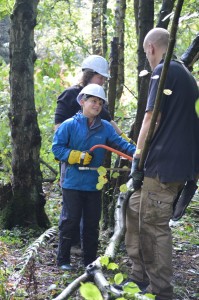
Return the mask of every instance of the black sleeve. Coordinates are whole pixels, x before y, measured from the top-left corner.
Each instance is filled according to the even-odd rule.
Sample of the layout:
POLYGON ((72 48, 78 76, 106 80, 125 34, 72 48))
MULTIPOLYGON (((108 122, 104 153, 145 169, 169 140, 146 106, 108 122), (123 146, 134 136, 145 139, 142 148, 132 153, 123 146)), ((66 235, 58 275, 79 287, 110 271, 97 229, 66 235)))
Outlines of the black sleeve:
POLYGON ((82 88, 78 86, 74 86, 67 89, 58 97, 56 110, 55 113, 55 121, 54 119, 55 124, 59 124, 66 120, 66 119, 70 118, 78 112, 81 108, 77 101, 76 100, 77 96, 81 90, 82 88))
POLYGON ((104 105, 100 114, 101 119, 107 120, 109 123, 112 119, 107 107, 104 105))

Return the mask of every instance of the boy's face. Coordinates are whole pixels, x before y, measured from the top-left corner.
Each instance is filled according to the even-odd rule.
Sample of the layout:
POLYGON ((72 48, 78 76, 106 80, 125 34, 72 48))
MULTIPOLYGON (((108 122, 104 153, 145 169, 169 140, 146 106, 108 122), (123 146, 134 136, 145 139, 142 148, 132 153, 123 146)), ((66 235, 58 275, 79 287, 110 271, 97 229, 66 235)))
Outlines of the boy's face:
POLYGON ((87 99, 83 99, 82 98, 81 103, 83 110, 83 114, 88 117, 91 118, 93 118, 97 116, 101 112, 103 104, 103 100, 99 98, 94 96, 91 96, 87 99))

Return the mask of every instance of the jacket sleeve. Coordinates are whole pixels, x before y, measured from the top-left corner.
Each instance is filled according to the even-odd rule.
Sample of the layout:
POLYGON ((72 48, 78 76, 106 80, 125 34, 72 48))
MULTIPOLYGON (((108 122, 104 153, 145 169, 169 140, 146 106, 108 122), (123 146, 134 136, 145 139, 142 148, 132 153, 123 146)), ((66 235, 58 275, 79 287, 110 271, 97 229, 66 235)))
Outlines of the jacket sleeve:
POLYGON ((107 145, 126 154, 130 156, 134 156, 133 155, 136 149, 136 146, 133 144, 127 142, 127 141, 117 134, 115 130, 112 126, 112 125, 106 122, 107 129, 108 133, 107 145))
POLYGON ((71 119, 66 122, 62 123, 55 133, 53 139, 52 147, 52 151, 54 155, 57 159, 61 161, 66 162, 68 161, 68 157, 71 150, 71 149, 66 146, 69 144, 70 138, 70 130, 72 122, 71 119))

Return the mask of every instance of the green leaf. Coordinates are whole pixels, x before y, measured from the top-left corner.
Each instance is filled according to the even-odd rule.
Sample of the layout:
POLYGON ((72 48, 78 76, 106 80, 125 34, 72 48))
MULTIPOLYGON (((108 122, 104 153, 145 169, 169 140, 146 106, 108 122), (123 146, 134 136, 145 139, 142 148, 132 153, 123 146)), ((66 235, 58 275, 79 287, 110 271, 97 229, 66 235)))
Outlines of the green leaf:
POLYGON ((119 174, 118 172, 115 172, 112 174, 112 178, 118 178, 119 174))
POLYGON ((143 77, 149 74, 149 71, 147 70, 143 70, 139 73, 139 77, 143 77))
POLYGON ((107 171, 105 167, 101 166, 97 169, 97 171, 99 174, 100 175, 106 175, 107 171))
POLYGON ((117 284, 121 284, 124 279, 123 274, 121 273, 117 273, 114 277, 114 282, 117 284))
POLYGON ((148 293, 144 295, 149 299, 155 299, 155 295, 153 295, 148 293))
POLYGON ((93 283, 87 283, 83 284, 82 282, 80 289, 80 293, 83 298, 84 296, 84 299, 89 300, 103 300, 103 299, 99 290, 93 283))
POLYGON ((104 184, 102 183, 97 183, 96 188, 97 190, 101 190, 103 188, 104 184))
POLYGON ((102 266, 107 266, 109 262, 109 257, 107 256, 104 256, 100 257, 100 262, 102 266))
POLYGON ((139 292, 140 292, 140 290, 138 286, 134 283, 133 282, 129 282, 128 284, 123 287, 124 292, 128 293, 129 294, 134 295, 139 292))
POLYGON ((126 185, 127 184, 124 184, 120 186, 120 192, 126 193, 128 189, 126 185))
POLYGON ((164 89, 163 93, 166 95, 171 95, 172 93, 172 91, 168 89, 164 89))
POLYGON ((198 118, 199 116, 199 99, 198 99, 195 104, 195 108, 198 118))
POLYGON ((119 268, 117 264, 115 263, 109 263, 107 269, 112 270, 118 269, 119 268))
POLYGON ((98 178, 98 182, 101 183, 106 184, 108 180, 107 179, 104 175, 100 175, 98 178))

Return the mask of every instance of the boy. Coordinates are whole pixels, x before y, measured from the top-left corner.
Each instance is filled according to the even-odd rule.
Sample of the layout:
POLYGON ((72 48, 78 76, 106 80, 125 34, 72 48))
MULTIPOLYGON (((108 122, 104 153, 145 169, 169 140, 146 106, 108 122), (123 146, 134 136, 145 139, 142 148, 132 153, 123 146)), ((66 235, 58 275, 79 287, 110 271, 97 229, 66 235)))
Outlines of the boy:
POLYGON ((59 160, 67 163, 66 170, 62 183, 63 197, 63 205, 59 225, 60 234, 57 261, 58 266, 62 270, 71 270, 70 257, 71 242, 73 234, 78 228, 82 212, 83 212, 83 257, 85 266, 93 262, 96 258, 98 242, 99 228, 99 223, 101 215, 101 191, 96 190, 96 185, 98 181, 98 175, 97 171, 79 171, 79 165, 87 165, 97 168, 102 165, 105 155, 105 150, 101 148, 96 149, 92 154, 88 149, 97 144, 102 144, 110 146, 132 156, 135 151, 135 145, 129 143, 119 136, 109 122, 102 120, 99 115, 106 100, 103 88, 97 84, 90 84, 82 89, 77 98, 78 103, 82 106, 82 112, 77 113, 76 115, 62 123, 54 135, 52 150, 54 154, 59 160))

